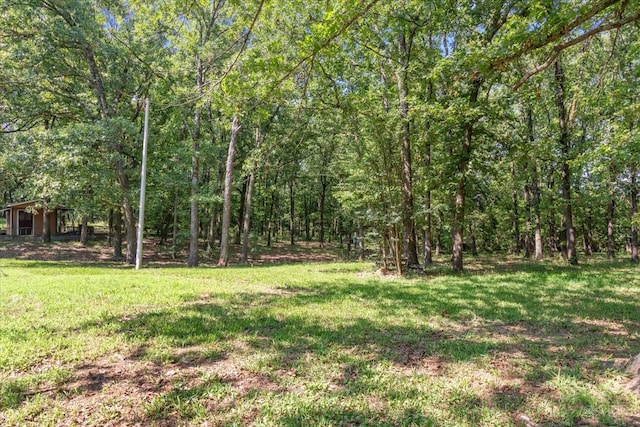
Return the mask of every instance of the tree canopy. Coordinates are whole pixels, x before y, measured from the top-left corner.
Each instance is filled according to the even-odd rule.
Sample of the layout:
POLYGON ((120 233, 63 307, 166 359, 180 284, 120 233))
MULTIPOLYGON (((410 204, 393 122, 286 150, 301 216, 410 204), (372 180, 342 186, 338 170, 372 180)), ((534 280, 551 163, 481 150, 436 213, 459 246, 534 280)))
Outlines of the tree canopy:
POLYGON ((220 265, 228 264, 228 244, 243 244, 243 260, 247 261, 249 244, 275 241, 357 242, 363 258, 366 252, 397 272, 428 267, 434 254, 450 254, 453 270, 463 270, 464 253, 507 251, 537 258, 562 254, 572 263, 600 249, 612 257, 625 248, 637 262, 637 180, 639 159, 640 3, 626 0, 440 1, 329 0, 321 2, 209 0, 181 1, 48 0, 17 2, 0 0, 0 192, 5 203, 38 197, 74 208, 81 216, 124 222, 124 231, 113 226, 115 256, 120 256, 121 235, 127 240, 125 259, 133 263, 144 108, 129 102, 134 95, 151 99, 147 231, 174 245, 189 244, 189 266, 197 266, 201 256, 219 256, 220 265))

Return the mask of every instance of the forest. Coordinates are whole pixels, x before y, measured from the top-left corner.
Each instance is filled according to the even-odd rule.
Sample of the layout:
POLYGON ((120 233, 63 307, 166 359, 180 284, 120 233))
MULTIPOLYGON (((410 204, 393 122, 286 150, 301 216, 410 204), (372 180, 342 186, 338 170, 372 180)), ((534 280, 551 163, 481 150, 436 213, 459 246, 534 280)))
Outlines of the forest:
POLYGON ((240 245, 246 263, 252 245, 270 245, 275 241, 356 242, 361 256, 372 252, 390 270, 428 269, 434 255, 451 254, 451 269, 463 271, 465 256, 480 253, 510 253, 533 259, 562 256, 572 265, 595 252, 638 262, 638 169, 640 162, 640 2, 636 0, 459 0, 427 1, 329 0, 312 2, 251 0, 27 0, 0 0, 0 204, 36 199, 73 209, 83 227, 99 220, 109 225, 114 256, 135 262, 145 111, 148 116, 145 234, 173 246, 188 247, 188 267, 197 266, 205 256, 227 266, 230 245, 240 245))

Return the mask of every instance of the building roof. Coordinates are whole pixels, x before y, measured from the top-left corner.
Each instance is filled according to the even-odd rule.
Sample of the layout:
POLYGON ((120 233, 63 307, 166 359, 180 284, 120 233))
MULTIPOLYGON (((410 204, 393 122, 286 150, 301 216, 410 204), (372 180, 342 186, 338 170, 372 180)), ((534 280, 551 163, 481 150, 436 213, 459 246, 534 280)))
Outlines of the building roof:
MULTIPOLYGON (((26 201, 7 204, 4 208, 0 209, 0 211, 10 210, 10 209, 18 207, 35 205, 36 204, 42 203, 45 201, 41 199, 36 199, 34 200, 26 201)), ((58 209, 67 210, 69 209, 61 205, 55 205, 50 208, 51 209, 58 209)))
POLYGON ((19 207, 17 206, 25 205, 29 205, 38 203, 42 203, 44 201, 41 199, 34 199, 36 200, 25 201, 8 204, 7 203, 6 208, 19 207))

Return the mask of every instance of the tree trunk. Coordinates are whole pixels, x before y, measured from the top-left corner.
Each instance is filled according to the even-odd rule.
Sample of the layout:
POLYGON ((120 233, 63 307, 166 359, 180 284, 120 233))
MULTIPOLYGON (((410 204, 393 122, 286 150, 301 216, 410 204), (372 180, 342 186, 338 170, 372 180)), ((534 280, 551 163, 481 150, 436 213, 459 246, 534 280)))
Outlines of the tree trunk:
POLYGON ((397 225, 394 225, 393 249, 395 257, 394 261, 396 266, 396 271, 398 275, 403 275, 403 268, 401 256, 401 247, 399 243, 400 241, 398 233, 397 225))
POLYGON ((108 241, 107 243, 109 247, 111 247, 113 243, 114 223, 113 225, 114 219, 114 210, 110 208, 108 216, 108 241))
POLYGON ((531 236, 531 191, 529 183, 527 183, 524 188, 524 192, 525 214, 525 229, 524 240, 523 244, 525 253, 524 254, 527 259, 531 258, 532 253, 531 236))
MULTIPOLYGON (((466 176, 471 153, 471 146, 473 134, 474 120, 468 120, 464 125, 464 134, 461 152, 459 158, 457 172, 458 176, 457 181, 452 229, 453 239, 453 246, 451 262, 453 270, 457 272, 463 271, 463 242, 465 211, 466 176)), ((469 98, 469 106, 472 107, 477 103, 481 82, 480 80, 473 80, 471 91, 469 98)))
POLYGON ((230 140, 226 163, 225 184, 223 202, 223 212, 221 236, 221 248, 218 266, 227 266, 229 258, 229 242, 231 215, 232 192, 233 174, 233 169, 235 157, 235 147, 238 134, 240 127, 237 116, 235 114, 232 121, 230 140))
POLYGON ((191 177, 191 185, 190 216, 190 233, 189 248, 188 267, 197 267, 199 263, 199 206, 198 198, 199 176, 199 158, 198 160, 199 143, 196 139, 193 142, 192 164, 191 177))
POLYGON ((591 256, 593 253, 592 225, 592 216, 589 214, 586 219, 585 223, 583 225, 583 248, 586 256, 591 256))
MULTIPOLYGON (((271 199, 269 207, 268 217, 267 224, 267 246, 271 248, 272 242, 272 237, 274 233, 274 223, 273 218, 276 207, 277 199, 277 192, 274 188, 271 192, 271 199)), ((274 180, 274 187, 277 183, 277 174, 274 180)))
POLYGON ((364 228, 361 220, 359 221, 358 222, 358 239, 357 244, 358 260, 360 261, 364 261, 365 257, 365 251, 364 232, 364 228))
POLYGON ((511 168, 511 178, 513 186, 512 193, 512 216, 513 238, 513 253, 519 255, 521 250, 520 220, 518 193, 516 189, 516 176, 515 165, 512 161, 511 168))
MULTIPOLYGON (((219 236, 218 228, 219 222, 219 203, 213 201, 211 208, 211 213, 208 230, 208 238, 207 249, 209 253, 213 253, 216 243, 215 245, 216 240, 219 236)), ((217 192, 222 191, 222 184, 224 181, 224 170, 221 166, 218 171, 218 179, 217 192)))
POLYGON ((436 234, 436 238, 435 255, 438 256, 442 253, 442 231, 444 220, 442 211, 438 211, 438 224, 436 234))
MULTIPOLYGON (((535 254, 535 260, 542 260, 544 255, 543 254, 542 224, 540 212, 539 207, 539 203, 537 203, 534 208, 535 216, 534 214, 535 226, 534 236, 535 254)), ((538 195, 538 201, 539 199, 539 193, 538 195)))
POLYGON ((252 206, 253 191, 255 183, 255 171, 252 171, 249 178, 248 186, 246 196, 245 208, 243 225, 242 240, 242 245, 241 262, 247 265, 248 261, 249 237, 252 206))
MULTIPOLYGON (((201 111, 200 106, 196 105, 194 115, 194 122, 193 129, 191 133, 192 141, 192 158, 191 181, 190 222, 190 233, 189 248, 188 267, 196 267, 199 263, 199 203, 198 199, 199 187, 199 154, 201 130, 201 111)), ((202 96, 204 89, 205 67, 201 58, 196 56, 196 76, 197 92, 199 96, 202 96)))
POLYGON ((412 185, 412 158, 410 136, 410 126, 408 93, 408 72, 413 34, 412 31, 408 37, 403 33, 398 36, 398 49, 400 57, 400 65, 396 72, 399 102, 400 125, 400 138, 402 173, 402 215, 403 237, 403 247, 405 254, 407 267, 419 264, 417 250, 417 243, 415 226, 414 199, 412 185))
POLYGON ((89 219, 86 215, 82 217, 81 231, 80 238, 80 244, 84 246, 87 245, 88 241, 88 223, 89 219))
MULTIPOLYGON (((243 222, 242 245, 241 261, 244 265, 248 263, 249 236, 250 228, 250 223, 252 210, 253 192, 255 184, 256 172, 256 165, 251 170, 248 182, 245 205, 245 217, 243 222)), ((260 149, 264 136, 259 127, 256 127, 256 150, 260 149)))
MULTIPOLYGON (((425 267, 433 263, 432 244, 432 223, 431 200, 431 184, 427 181, 427 188, 425 192, 424 207, 425 205, 425 223, 423 237, 423 243, 424 263, 425 267)), ((430 178, 431 170, 431 143, 427 135, 427 141, 425 145, 425 155, 424 160, 425 172, 428 179, 430 178)))
POLYGON ((563 221, 565 225, 566 235, 566 245, 567 259, 570 264, 574 265, 578 263, 578 259, 576 249, 576 243, 575 230, 573 224, 571 193, 571 178, 569 160, 571 144, 569 130, 569 126, 566 106, 565 79, 563 68, 559 58, 555 63, 556 95, 556 104, 558 109, 559 127, 560 133, 559 140, 562 152, 562 184, 561 188, 564 207, 563 214, 563 221))
POLYGON ((383 266, 383 272, 385 272, 389 271, 388 257, 389 257, 387 249, 388 247, 388 243, 389 239, 388 235, 388 231, 386 227, 383 228, 380 250, 381 249, 382 260, 383 266))
POLYGON ((328 179, 326 175, 322 174, 320 178, 321 184, 321 190, 319 204, 319 219, 320 223, 319 236, 319 242, 321 247, 325 246, 324 245, 325 237, 325 222, 324 218, 325 204, 326 194, 328 186, 328 179))
MULTIPOLYGON (((537 163, 535 159, 531 159, 531 190, 533 215, 534 229, 534 254, 536 260, 543 260, 542 218, 541 220, 540 204, 541 200, 539 178, 539 171, 537 163)), ((532 147, 535 142, 535 138, 533 117, 533 113, 531 107, 528 107, 526 113, 529 143, 530 143, 532 147)))
POLYGON ((631 260, 634 264, 639 262, 638 244, 638 227, 637 223, 638 219, 637 217, 638 213, 638 201, 637 172, 636 166, 631 168, 631 186, 630 190, 631 196, 631 260))
POLYGON ((305 241, 308 242, 311 240, 311 222, 310 215, 311 211, 310 204, 307 195, 305 191, 304 198, 304 223, 305 237, 305 241))
POLYGON ((208 229, 207 234, 207 250, 209 254, 213 253, 218 235, 218 203, 214 202, 211 207, 208 229))
POLYGON ((128 176, 125 169, 123 161, 124 155, 122 144, 115 144, 115 148, 118 154, 118 156, 115 162, 116 178, 123 195, 122 206, 124 213, 125 236, 127 247, 125 261, 130 264, 135 264, 137 240, 136 231, 136 219, 134 215, 133 208, 129 199, 129 190, 130 188, 128 176))
POLYGON ((115 231, 114 242, 114 258, 119 259, 123 258, 122 245, 122 217, 121 208, 119 207, 115 209, 114 216, 114 227, 115 231))
POLYGON ((609 198, 607 209, 607 255, 609 259, 613 259, 616 255, 615 238, 615 185, 617 178, 617 173, 612 163, 609 168, 610 176, 609 184, 608 188, 609 198))
POLYGON ((295 198, 294 200, 295 194, 295 188, 294 190, 295 182, 291 179, 288 184, 289 190, 289 224, 290 244, 291 246, 295 245, 295 198))
POLYGON ((43 242, 46 243, 50 243, 51 241, 50 220, 49 215, 48 202, 45 200, 43 204, 43 242))
POLYGON ((177 191, 174 198, 173 215, 172 241, 172 246, 171 253, 172 259, 176 258, 177 245, 178 227, 178 202, 179 200, 177 191))
POLYGON ((470 230, 471 250, 472 256, 476 256, 478 255, 477 246, 477 242, 475 232, 475 226, 473 221, 471 221, 470 226, 470 230))
POLYGON ((248 183, 248 177, 243 177, 242 184, 240 191, 240 201, 238 211, 238 226, 235 233, 234 242, 235 245, 241 245, 241 236, 243 228, 243 224, 245 215, 245 209, 246 195, 248 183))
POLYGON ((124 210, 125 228, 127 249, 126 256, 126 262, 130 264, 135 264, 136 254, 137 241, 136 230, 136 221, 131 203, 129 201, 128 197, 125 196, 123 206, 124 210))

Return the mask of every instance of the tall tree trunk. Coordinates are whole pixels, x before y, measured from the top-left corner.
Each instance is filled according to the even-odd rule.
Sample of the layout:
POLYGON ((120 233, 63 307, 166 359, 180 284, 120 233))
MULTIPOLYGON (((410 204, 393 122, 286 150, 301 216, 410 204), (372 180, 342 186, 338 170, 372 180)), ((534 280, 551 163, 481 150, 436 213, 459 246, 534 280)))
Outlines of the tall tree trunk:
POLYGON ((435 255, 438 256, 442 253, 442 230, 444 222, 443 213, 441 210, 438 213, 438 218, 436 236, 435 255))
POLYGON ((242 184, 240 191, 240 201, 238 211, 238 226, 235 233, 234 242, 235 245, 241 245, 241 236, 243 227, 245 208, 247 187, 248 185, 248 177, 243 177, 242 184))
POLYGON ((388 247, 389 238, 388 233, 389 235, 388 229, 384 225, 382 233, 381 246, 380 246, 382 258, 383 267, 383 273, 389 271, 388 257, 389 257, 387 249, 388 247))
POLYGON ((295 245, 295 200, 294 195, 295 197, 295 190, 294 188, 295 184, 294 180, 290 180, 289 183, 289 222, 290 244, 291 246, 295 245))
POLYGON ((233 174, 233 169, 235 157, 235 147, 238 134, 240 127, 237 116, 235 114, 232 121, 230 140, 226 163, 225 184, 223 202, 223 211, 221 237, 221 248, 218 266, 227 266, 229 258, 229 243, 231 212, 232 194, 233 174))
MULTIPOLYGON (((525 228, 524 241, 523 243, 525 254, 524 254, 527 259, 531 258, 532 253, 531 236, 531 218, 532 214, 531 209, 531 193, 530 184, 526 183, 524 188, 524 192, 525 214, 525 228)), ((527 168, 528 170, 528 163, 527 168)))
POLYGON ((171 253, 172 259, 176 258, 177 245, 178 227, 178 202, 179 200, 177 191, 174 198, 173 213, 173 217, 172 238, 171 253))
POLYGON ((412 185, 412 155, 411 151, 408 91, 408 73, 411 50, 411 46, 413 39, 413 31, 408 36, 403 33, 398 36, 398 49, 400 57, 400 65, 396 72, 399 102, 400 126, 400 138, 402 173, 402 215, 403 237, 403 249, 405 253, 407 267, 418 264, 417 243, 415 224, 414 199, 412 185))
POLYGON ((360 219, 358 222, 358 235, 357 248, 358 260, 360 261, 364 261, 365 257, 365 252, 364 231, 363 223, 360 219))
POLYGON ((116 207, 114 214, 114 233, 115 231, 114 240, 114 258, 119 259, 123 258, 122 245, 122 218, 121 207, 116 207))
POLYGON ((241 262, 246 265, 248 262, 249 238, 251 214, 252 212, 252 205, 253 191, 255 183, 255 176, 256 172, 252 171, 249 177, 248 188, 247 188, 244 217, 243 226, 242 239, 242 243, 241 262))
POLYGON ((562 153, 562 184, 561 188, 564 207, 563 214, 563 221, 565 225, 566 235, 566 241, 567 259, 570 264, 574 265, 578 263, 578 259, 576 249, 576 244, 575 229, 573 225, 572 205, 571 196, 571 176, 569 162, 571 144, 569 130, 568 116, 566 106, 565 79, 564 71, 559 58, 555 63, 556 97, 556 105, 558 110, 559 126, 560 133, 559 140, 562 153))
POLYGON ((303 202, 304 202, 304 223, 305 237, 305 241, 308 242, 311 240, 311 218, 310 220, 311 209, 308 197, 305 191, 303 202))
MULTIPOLYGON (((468 119, 464 126, 462 149, 459 158, 457 170, 457 181, 452 229, 453 239, 453 246, 451 262, 453 270, 457 272, 463 271, 463 242, 465 211, 466 181, 466 176, 471 153, 471 147, 473 135, 474 119, 468 119)), ((469 106, 472 108, 477 103, 481 82, 479 79, 472 82, 471 92, 469 98, 469 106)))
POLYGON ((394 224, 393 230, 394 234, 393 241, 393 250, 395 257, 394 259, 396 267, 396 272, 399 276, 403 274, 403 268, 401 256, 401 247, 400 242, 401 240, 398 231, 398 227, 394 224))
POLYGON ((325 246, 324 245, 325 239, 325 218, 324 220, 326 194, 328 186, 328 179, 325 173, 320 176, 321 189, 319 203, 319 228, 319 242, 321 247, 325 246))
MULTIPOLYGON (((191 133, 192 141, 191 195, 190 206, 190 233, 189 248, 188 267, 196 267, 199 263, 199 232, 200 228, 199 219, 199 203, 198 199, 199 187, 199 155, 201 131, 201 108, 197 104, 195 107, 193 128, 191 133)), ((205 73, 205 66, 201 58, 197 55, 196 60, 196 76, 197 92, 200 97, 204 93, 205 73)))
POLYGON ((50 221, 48 203, 46 199, 45 199, 43 203, 43 242, 46 243, 50 243, 51 241, 50 221))
POLYGON ((110 208, 108 216, 108 241, 107 243, 109 247, 111 247, 113 243, 114 223, 113 225, 114 219, 114 210, 110 208))
POLYGON ((84 246, 85 245, 87 245, 89 232, 88 231, 88 223, 89 219, 87 215, 84 215, 82 218, 81 230, 80 239, 80 244, 84 246))
POLYGON ((188 267, 196 267, 199 263, 199 203, 198 199, 199 177, 199 161, 198 157, 199 145, 199 141, 194 139, 193 144, 191 179, 190 218, 190 233, 189 248, 188 267))
POLYGON ((631 260, 634 264, 639 262, 638 241, 638 202, 637 170, 635 166, 631 168, 631 186, 630 190, 631 196, 631 260))
POLYGON ((216 239, 218 235, 218 203, 213 201, 211 208, 208 228, 207 235, 207 250, 209 254, 213 253, 215 246, 216 239))
POLYGON ((541 193, 538 175, 538 168, 534 162, 533 169, 532 183, 533 195, 534 228, 535 260, 542 260, 544 255, 543 254, 542 219, 541 212, 541 193))
MULTIPOLYGON (((424 261, 425 267, 433 263, 432 244, 432 223, 431 200, 431 184, 427 181, 427 188, 425 192, 424 204, 425 208, 425 221, 423 237, 423 245, 424 261)), ((424 160, 425 172, 428 178, 430 178, 431 170, 431 147, 430 136, 427 136, 427 141, 425 144, 425 153, 424 160)))
MULTIPOLYGON (((271 198, 269 208, 267 224, 267 246, 271 247, 272 243, 272 239, 274 232, 274 221, 273 219, 276 208, 277 198, 277 190, 273 189, 271 192, 271 198)), ((278 176, 276 175, 274 182, 274 188, 277 183, 278 176)))
MULTIPOLYGON (((220 220, 219 209, 219 202, 213 202, 211 208, 210 218, 209 222, 207 238, 208 239, 207 246, 207 251, 212 254, 216 245, 216 240, 219 236, 219 232, 218 228, 220 220)), ((216 192, 220 193, 223 189, 224 177, 225 172, 223 167, 219 167, 218 172, 218 183, 216 192)))
MULTIPOLYGON (((253 192, 255 184, 256 172, 256 165, 251 170, 249 177, 245 205, 245 215, 243 223, 242 244, 241 261, 244 265, 248 263, 249 236, 250 228, 250 223, 252 210, 253 192)), ((264 139, 264 135, 258 126, 255 134, 256 142, 256 150, 259 150, 264 139)))
POLYGON ((617 172, 612 162, 609 168, 610 176, 608 188, 609 198, 607 209, 607 255, 610 260, 616 256, 615 236, 615 184, 617 180, 617 172))
MULTIPOLYGON (((534 156, 530 161, 531 167, 531 189, 534 230, 534 254, 536 260, 543 260, 543 255, 542 221, 540 209, 541 194, 539 179, 539 168, 534 156)), ((532 108, 528 105, 526 112, 527 129, 529 142, 532 148, 535 142, 535 137, 533 115, 532 108)))
POLYGON ((117 169, 118 173, 118 180, 121 184, 120 187, 124 194, 123 199, 122 206, 124 214, 125 232, 125 237, 127 248, 125 257, 125 261, 130 264, 135 264, 137 243, 136 228, 136 221, 132 206, 128 194, 129 186, 128 177, 125 171, 121 160, 117 160, 118 165, 117 169))
POLYGON ((470 226, 470 230, 471 250, 472 256, 477 256, 478 254, 477 247, 477 243, 475 231, 475 225, 473 221, 471 221, 470 226))
POLYGON ((583 248, 586 256, 591 256, 593 253, 592 225, 592 217, 590 213, 589 213, 583 225, 583 248))
POLYGON ((520 222, 519 203, 518 196, 518 192, 516 188, 516 176, 515 165, 513 162, 511 165, 511 178, 513 186, 512 193, 512 216, 513 238, 513 248, 512 250, 514 254, 520 254, 521 248, 520 222))
POLYGON ((135 264, 137 243, 136 228, 136 220, 133 209, 128 197, 125 196, 123 203, 125 226, 125 235, 127 247, 126 258, 126 262, 130 264, 135 264))
POLYGON ((534 181, 534 228, 534 244, 535 260, 543 260, 543 253, 542 221, 540 210, 540 189, 538 183, 534 181))

